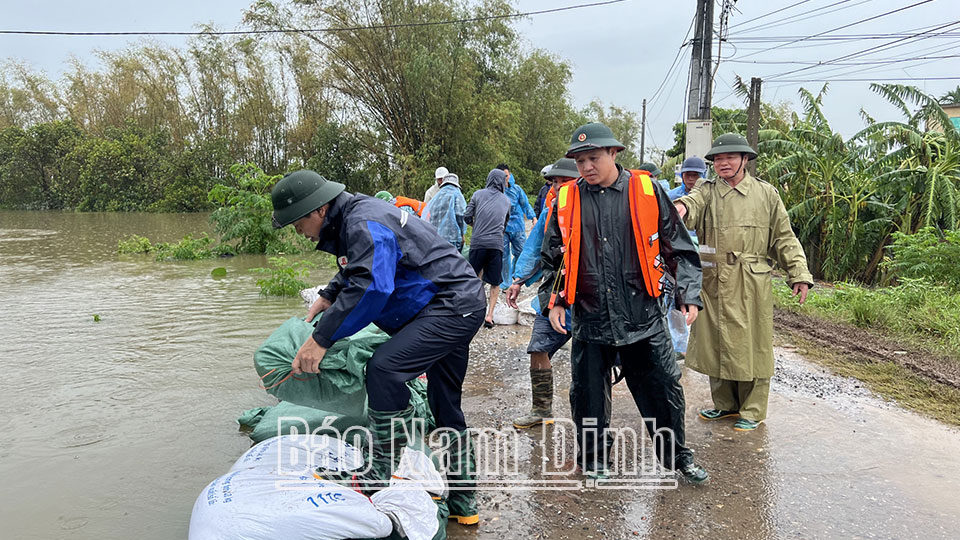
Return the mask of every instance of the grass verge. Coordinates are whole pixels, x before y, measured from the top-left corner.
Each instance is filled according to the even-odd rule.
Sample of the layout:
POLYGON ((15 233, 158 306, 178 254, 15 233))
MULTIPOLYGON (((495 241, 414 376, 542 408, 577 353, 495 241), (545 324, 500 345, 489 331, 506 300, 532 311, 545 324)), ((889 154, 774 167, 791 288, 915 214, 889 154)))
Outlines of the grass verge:
POLYGON ((931 381, 898 364, 888 361, 872 361, 862 358, 852 357, 834 349, 817 344, 794 332, 779 330, 775 339, 779 346, 788 343, 796 347, 802 356, 826 367, 837 375, 855 378, 862 381, 870 390, 883 397, 894 401, 906 408, 953 426, 960 427, 960 389, 931 381))

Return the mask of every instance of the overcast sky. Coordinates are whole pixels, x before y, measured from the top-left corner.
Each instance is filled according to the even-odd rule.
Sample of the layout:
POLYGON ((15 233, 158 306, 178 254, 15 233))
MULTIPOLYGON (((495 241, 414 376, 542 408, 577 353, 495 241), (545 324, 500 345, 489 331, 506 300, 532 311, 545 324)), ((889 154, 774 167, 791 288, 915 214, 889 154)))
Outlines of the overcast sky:
MULTIPOLYGON (((729 42, 724 44, 714 94, 714 105, 729 107, 743 106, 730 89, 735 75, 772 79, 763 85, 763 101, 797 103, 797 90, 801 85, 816 92, 823 82, 777 82, 772 76, 796 69, 803 71, 778 77, 783 80, 837 78, 907 78, 960 76, 960 58, 929 58, 959 54, 960 48, 960 0, 739 0, 730 18, 729 42), (843 60, 857 65, 809 67, 805 64, 775 64, 770 62, 816 62, 836 59, 874 46, 879 48, 870 54, 843 60), (767 42, 763 38, 806 37, 822 33, 822 38, 857 35, 858 39, 842 41, 767 42), (919 3, 920 5, 831 32, 826 31, 919 3), (921 61, 864 65, 860 62, 922 57, 921 61), (927 30, 922 39, 902 39, 927 30)), ((661 148, 671 146, 672 124, 683 119, 690 51, 685 48, 671 76, 666 77, 695 15, 696 0, 627 0, 619 3, 534 16, 515 23, 530 46, 547 50, 572 64, 571 98, 578 107, 596 99, 640 112, 643 98, 648 98, 648 139, 661 148), (651 100, 665 79, 664 89, 656 100, 651 100)), ((237 29, 249 0, 166 0, 162 2, 128 2, 97 0, 24 1, 1 0, 2 30, 110 31, 191 31, 200 23, 211 23, 223 30, 237 29)), ((57 79, 63 73, 72 54, 94 65, 93 50, 114 50, 136 42, 138 38, 0 35, 0 57, 21 60, 57 79)), ((848 137, 864 126, 858 114, 861 107, 878 119, 899 119, 896 111, 868 89, 869 81, 832 82, 824 105, 833 128, 848 137)), ((597 0, 516 0, 517 10, 526 12, 587 3, 597 0)), ((916 86, 938 96, 960 85, 960 80, 895 81, 916 86)), ((150 38, 179 47, 185 43, 185 38, 150 38)))

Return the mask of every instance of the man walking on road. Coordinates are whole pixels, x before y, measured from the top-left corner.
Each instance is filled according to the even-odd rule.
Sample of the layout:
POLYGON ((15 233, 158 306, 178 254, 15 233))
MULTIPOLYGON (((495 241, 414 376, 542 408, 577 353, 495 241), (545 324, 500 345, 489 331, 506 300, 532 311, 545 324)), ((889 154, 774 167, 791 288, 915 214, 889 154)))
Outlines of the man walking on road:
POLYGON ((473 230, 468 257, 470 263, 477 275, 485 282, 490 284, 489 305, 483 325, 489 328, 493 328, 493 313, 500 291, 500 284, 502 280, 502 261, 504 230, 510 215, 510 202, 504 194, 506 175, 503 170, 493 169, 488 174, 486 187, 475 192, 467 206, 464 216, 466 223, 473 226, 473 230))
POLYGON ((537 218, 525 192, 516 182, 514 177, 505 164, 501 164, 497 166, 507 174, 507 184, 504 192, 511 204, 510 218, 504 231, 502 268, 503 274, 501 288, 505 289, 510 286, 513 269, 524 247, 526 236, 525 219, 533 220, 537 218))
POLYGON ((787 275, 787 282, 802 305, 813 282, 802 247, 793 233, 785 208, 775 187, 746 173, 746 163, 758 156, 741 135, 731 133, 719 136, 705 157, 712 160, 714 169, 720 179, 706 179, 690 194, 677 199, 676 209, 687 225, 695 230, 700 243, 700 255, 703 262, 703 298, 705 310, 692 329, 687 366, 709 376, 714 408, 700 411, 699 415, 704 421, 739 416, 733 428, 739 431, 753 431, 766 418, 771 378, 774 372, 772 336, 773 326, 772 265, 776 260, 787 275))
POLYGON ((579 444, 578 460, 587 475, 605 476, 613 437, 608 430, 611 408, 611 368, 618 353, 623 374, 651 437, 659 430, 669 429, 673 435, 665 445, 656 445, 659 462, 692 483, 703 483, 709 478, 705 470, 694 463, 693 452, 685 446, 684 401, 680 369, 675 360, 659 300, 665 268, 677 279, 677 302, 692 323, 700 307, 700 264, 698 254, 665 192, 646 172, 625 170, 615 163, 616 154, 625 148, 605 125, 591 122, 575 130, 566 156, 575 159, 581 179, 560 187, 541 251, 544 277, 539 299, 555 331, 564 333, 566 307, 572 309, 572 336, 570 404, 579 444))
MULTIPOLYGON (((541 314, 541 307, 535 296, 530 305, 537 313, 527 350, 530 357, 530 371, 532 395, 532 407, 530 412, 515 419, 512 425, 519 429, 529 428, 537 425, 553 423, 552 416, 553 386, 552 357, 570 338, 569 309, 566 314, 565 333, 560 333, 553 329, 548 318, 541 314)), ((546 178, 552 182, 550 190, 545 196, 545 203, 538 220, 532 229, 513 272, 513 284, 507 289, 506 298, 509 307, 519 308, 516 301, 522 285, 530 286, 542 276, 541 255, 544 234, 553 208, 553 203, 560 185, 580 177, 575 161, 569 158, 561 158, 547 171, 546 178)))

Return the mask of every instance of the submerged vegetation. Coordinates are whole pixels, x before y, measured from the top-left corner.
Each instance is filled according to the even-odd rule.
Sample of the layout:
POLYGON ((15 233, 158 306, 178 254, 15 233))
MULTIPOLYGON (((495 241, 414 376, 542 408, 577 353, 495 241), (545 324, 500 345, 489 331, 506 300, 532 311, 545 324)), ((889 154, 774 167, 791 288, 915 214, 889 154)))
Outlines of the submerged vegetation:
POLYGON ((276 256, 269 259, 272 268, 255 268, 250 270, 267 276, 255 282, 261 289, 261 294, 277 296, 297 296, 301 290, 312 286, 301 279, 309 276, 311 270, 318 265, 309 261, 288 261, 283 257, 276 256))

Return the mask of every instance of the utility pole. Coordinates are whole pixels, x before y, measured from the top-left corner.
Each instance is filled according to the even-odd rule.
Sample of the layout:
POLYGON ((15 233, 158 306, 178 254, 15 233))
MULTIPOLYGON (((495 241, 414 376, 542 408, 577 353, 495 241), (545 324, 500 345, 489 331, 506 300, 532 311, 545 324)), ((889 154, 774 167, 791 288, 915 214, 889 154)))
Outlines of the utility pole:
POLYGON ((642 105, 642 112, 641 135, 641 146, 640 159, 641 163, 644 162, 645 148, 645 138, 646 116, 646 106, 647 100, 643 98, 642 105))
MULTIPOLYGON (((754 76, 751 80, 747 113, 747 120, 746 137, 749 145, 757 151, 759 134, 761 79, 754 76)), ((756 175, 756 160, 751 160, 746 168, 751 175, 756 175)))
POLYGON ((694 38, 691 43, 690 86, 688 96, 688 114, 686 127, 685 156, 702 156, 709 150, 712 140, 711 104, 712 82, 713 0, 697 0, 697 7, 694 38))

